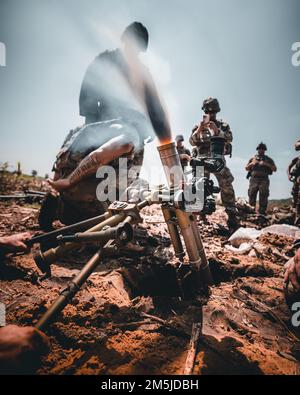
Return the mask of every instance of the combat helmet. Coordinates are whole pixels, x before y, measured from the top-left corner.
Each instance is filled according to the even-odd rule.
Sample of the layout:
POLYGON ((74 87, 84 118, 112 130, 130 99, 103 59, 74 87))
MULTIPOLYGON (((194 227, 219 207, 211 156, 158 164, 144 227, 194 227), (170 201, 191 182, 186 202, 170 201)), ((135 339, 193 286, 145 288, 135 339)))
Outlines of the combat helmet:
POLYGON ((267 147, 265 143, 262 142, 257 146, 256 150, 263 149, 261 150, 267 151, 267 147))
POLYGON ((205 99, 203 103, 202 110, 207 113, 214 112, 212 113, 217 113, 221 111, 218 99, 210 97, 206 99, 205 99))

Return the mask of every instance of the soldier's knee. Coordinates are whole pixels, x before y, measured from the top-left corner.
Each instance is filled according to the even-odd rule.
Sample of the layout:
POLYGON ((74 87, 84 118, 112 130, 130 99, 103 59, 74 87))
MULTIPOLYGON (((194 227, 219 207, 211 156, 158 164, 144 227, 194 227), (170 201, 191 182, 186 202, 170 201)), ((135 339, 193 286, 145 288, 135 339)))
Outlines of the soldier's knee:
POLYGON ((234 178, 228 178, 222 177, 218 180, 220 188, 223 189, 228 189, 226 190, 231 189, 229 190, 233 189, 233 185, 232 185, 234 178))
POLYGON ((248 191, 249 196, 250 195, 254 195, 258 193, 258 188, 256 187, 250 187, 248 191))
POLYGON ((231 185, 233 183, 234 179, 234 177, 231 172, 229 168, 227 167, 226 167, 217 175, 216 175, 218 179, 219 183, 224 183, 226 185, 231 185))
POLYGON ((265 193, 260 193, 260 198, 262 201, 267 200, 269 196, 269 191, 268 193, 264 192, 265 193))

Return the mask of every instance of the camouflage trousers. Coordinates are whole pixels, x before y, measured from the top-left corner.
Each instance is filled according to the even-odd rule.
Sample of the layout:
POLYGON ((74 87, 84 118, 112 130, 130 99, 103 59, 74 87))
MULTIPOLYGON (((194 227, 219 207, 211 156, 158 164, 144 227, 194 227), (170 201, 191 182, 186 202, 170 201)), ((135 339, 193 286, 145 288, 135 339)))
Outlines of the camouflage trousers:
POLYGON ((267 210, 268 203, 269 191, 270 181, 268 177, 261 178, 251 177, 250 182, 248 193, 249 199, 249 204, 254 207, 256 206, 257 195, 259 192, 259 213, 261 214, 265 214, 267 210))
POLYGON ((59 198, 58 213, 58 219, 66 225, 69 225, 78 222, 103 214, 107 209, 110 203, 110 202, 99 202, 96 195, 96 191, 99 180, 91 179, 83 180, 77 185, 68 190, 61 193, 59 198))
POLYGON ((214 173, 215 176, 218 182, 219 186, 221 190, 221 197, 222 203, 227 211, 231 212, 235 212, 236 211, 235 204, 235 194, 234 190, 233 185, 234 178, 230 170, 226 165, 222 171, 218 173, 214 173))

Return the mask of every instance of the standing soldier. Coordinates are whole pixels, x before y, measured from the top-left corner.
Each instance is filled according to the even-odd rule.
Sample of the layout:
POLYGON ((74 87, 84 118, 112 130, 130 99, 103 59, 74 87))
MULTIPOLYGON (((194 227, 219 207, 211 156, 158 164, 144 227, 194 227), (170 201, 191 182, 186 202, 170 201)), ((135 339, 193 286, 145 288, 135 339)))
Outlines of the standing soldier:
POLYGON ((178 153, 180 157, 180 161, 183 169, 187 166, 190 161, 191 154, 189 149, 186 148, 183 143, 184 142, 184 138, 183 135, 177 135, 176 138, 176 145, 178 153))
MULTIPOLYGON (((300 224, 300 156, 293 159, 288 168, 288 176, 290 181, 293 182, 292 194, 293 200, 293 207, 295 208, 296 212, 295 225, 299 226, 300 224)), ((295 151, 300 151, 300 139, 296 142, 295 147, 295 151)))
MULTIPOLYGON (((204 157, 209 157, 211 153, 211 145, 210 140, 213 134, 216 135, 222 135, 226 141, 224 155, 231 155, 232 151, 232 133, 229 124, 221 119, 217 119, 217 113, 221 111, 218 100, 215 98, 209 98, 204 100, 202 109, 206 114, 202 122, 194 127, 192 133, 190 140, 190 144, 195 147, 194 149, 193 156, 204 157)), ((220 173, 215 173, 215 177, 217 178, 221 192, 221 198, 227 214, 228 215, 228 219, 227 223, 229 228, 233 230, 239 227, 239 224, 235 202, 235 194, 233 186, 234 178, 229 168, 225 165, 224 169, 220 173)))
POLYGON ((265 215, 267 210, 269 193, 269 189, 270 183, 269 176, 278 170, 273 160, 265 154, 267 147, 264 143, 260 143, 257 148, 257 155, 250 159, 246 167, 246 171, 249 173, 250 179, 250 183, 248 192, 249 198, 249 204, 254 207, 256 206, 256 202, 258 191, 259 193, 259 212, 261 215, 265 215))

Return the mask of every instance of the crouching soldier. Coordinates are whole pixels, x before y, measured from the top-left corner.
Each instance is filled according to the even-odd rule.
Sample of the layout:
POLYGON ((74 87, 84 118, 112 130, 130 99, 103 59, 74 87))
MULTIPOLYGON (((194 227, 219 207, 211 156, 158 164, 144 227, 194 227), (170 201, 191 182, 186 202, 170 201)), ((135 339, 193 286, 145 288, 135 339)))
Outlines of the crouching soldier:
MULTIPOLYGON (((292 194, 293 200, 293 206, 296 212, 295 223, 295 225, 299 226, 300 224, 300 156, 293 159, 288 168, 288 177, 291 182, 293 182, 292 194)), ((296 151, 300 151, 300 141, 299 139, 295 145, 295 147, 296 151)))
POLYGON ((257 154, 249 160, 246 169, 250 177, 250 183, 248 192, 249 200, 249 204, 255 208, 256 204, 257 195, 259 192, 259 212, 261 215, 265 215, 267 211, 269 193, 270 181, 269 176, 278 170, 273 160, 265 154, 267 147, 264 143, 260 143, 257 148, 257 154))
POLYGON ((50 184, 59 194, 59 205, 57 209, 57 199, 50 195, 41 208, 40 217, 40 225, 43 230, 50 230, 53 222, 58 211, 58 218, 65 224, 77 222, 104 213, 112 199, 118 199, 120 194, 120 182, 125 180, 128 185, 139 176, 128 172, 125 177, 123 171, 132 170, 133 166, 141 166, 143 161, 144 143, 154 132, 161 141, 166 135, 170 140, 171 132, 169 122, 151 75, 149 71, 140 60, 140 54, 148 49, 148 31, 140 22, 134 22, 126 28, 121 39, 123 47, 112 51, 107 51, 97 56, 88 68, 83 81, 80 94, 80 114, 85 117, 86 125, 70 132, 57 158, 54 168, 55 175, 50 184), (98 173, 107 165, 116 171, 116 177, 115 196, 104 199, 99 199, 99 185, 107 184, 107 189, 113 189, 111 184, 115 183, 114 177, 109 178, 98 173), (119 158, 128 160, 120 174, 119 163, 119 158), (96 179, 96 173, 100 178, 96 179))
MULTIPOLYGON (((218 100, 214 98, 209 98, 204 100, 202 109, 206 114, 202 122, 194 127, 190 139, 190 144, 195 147, 193 151, 193 156, 202 157, 210 157, 211 151, 211 138, 213 135, 222 135, 226 141, 224 155, 231 155, 232 149, 232 133, 229 125, 221 119, 217 119, 217 113, 221 111, 218 100)), ((218 181, 221 192, 221 199, 228 216, 228 227, 233 230, 239 227, 238 214, 235 203, 235 194, 233 186, 234 178, 229 168, 226 165, 222 171, 214 174, 218 181)))
POLYGON ((90 124, 70 132, 59 153, 53 168, 54 174, 54 179, 49 181, 50 185, 60 194, 56 197, 50 196, 44 201, 40 213, 40 227, 46 231, 51 229, 53 220, 58 219, 66 225, 81 221, 94 216, 100 215, 106 211, 110 203, 119 199, 122 192, 138 178, 140 168, 143 162, 145 134, 140 133, 141 127, 135 114, 135 121, 119 121, 115 120, 90 124))

